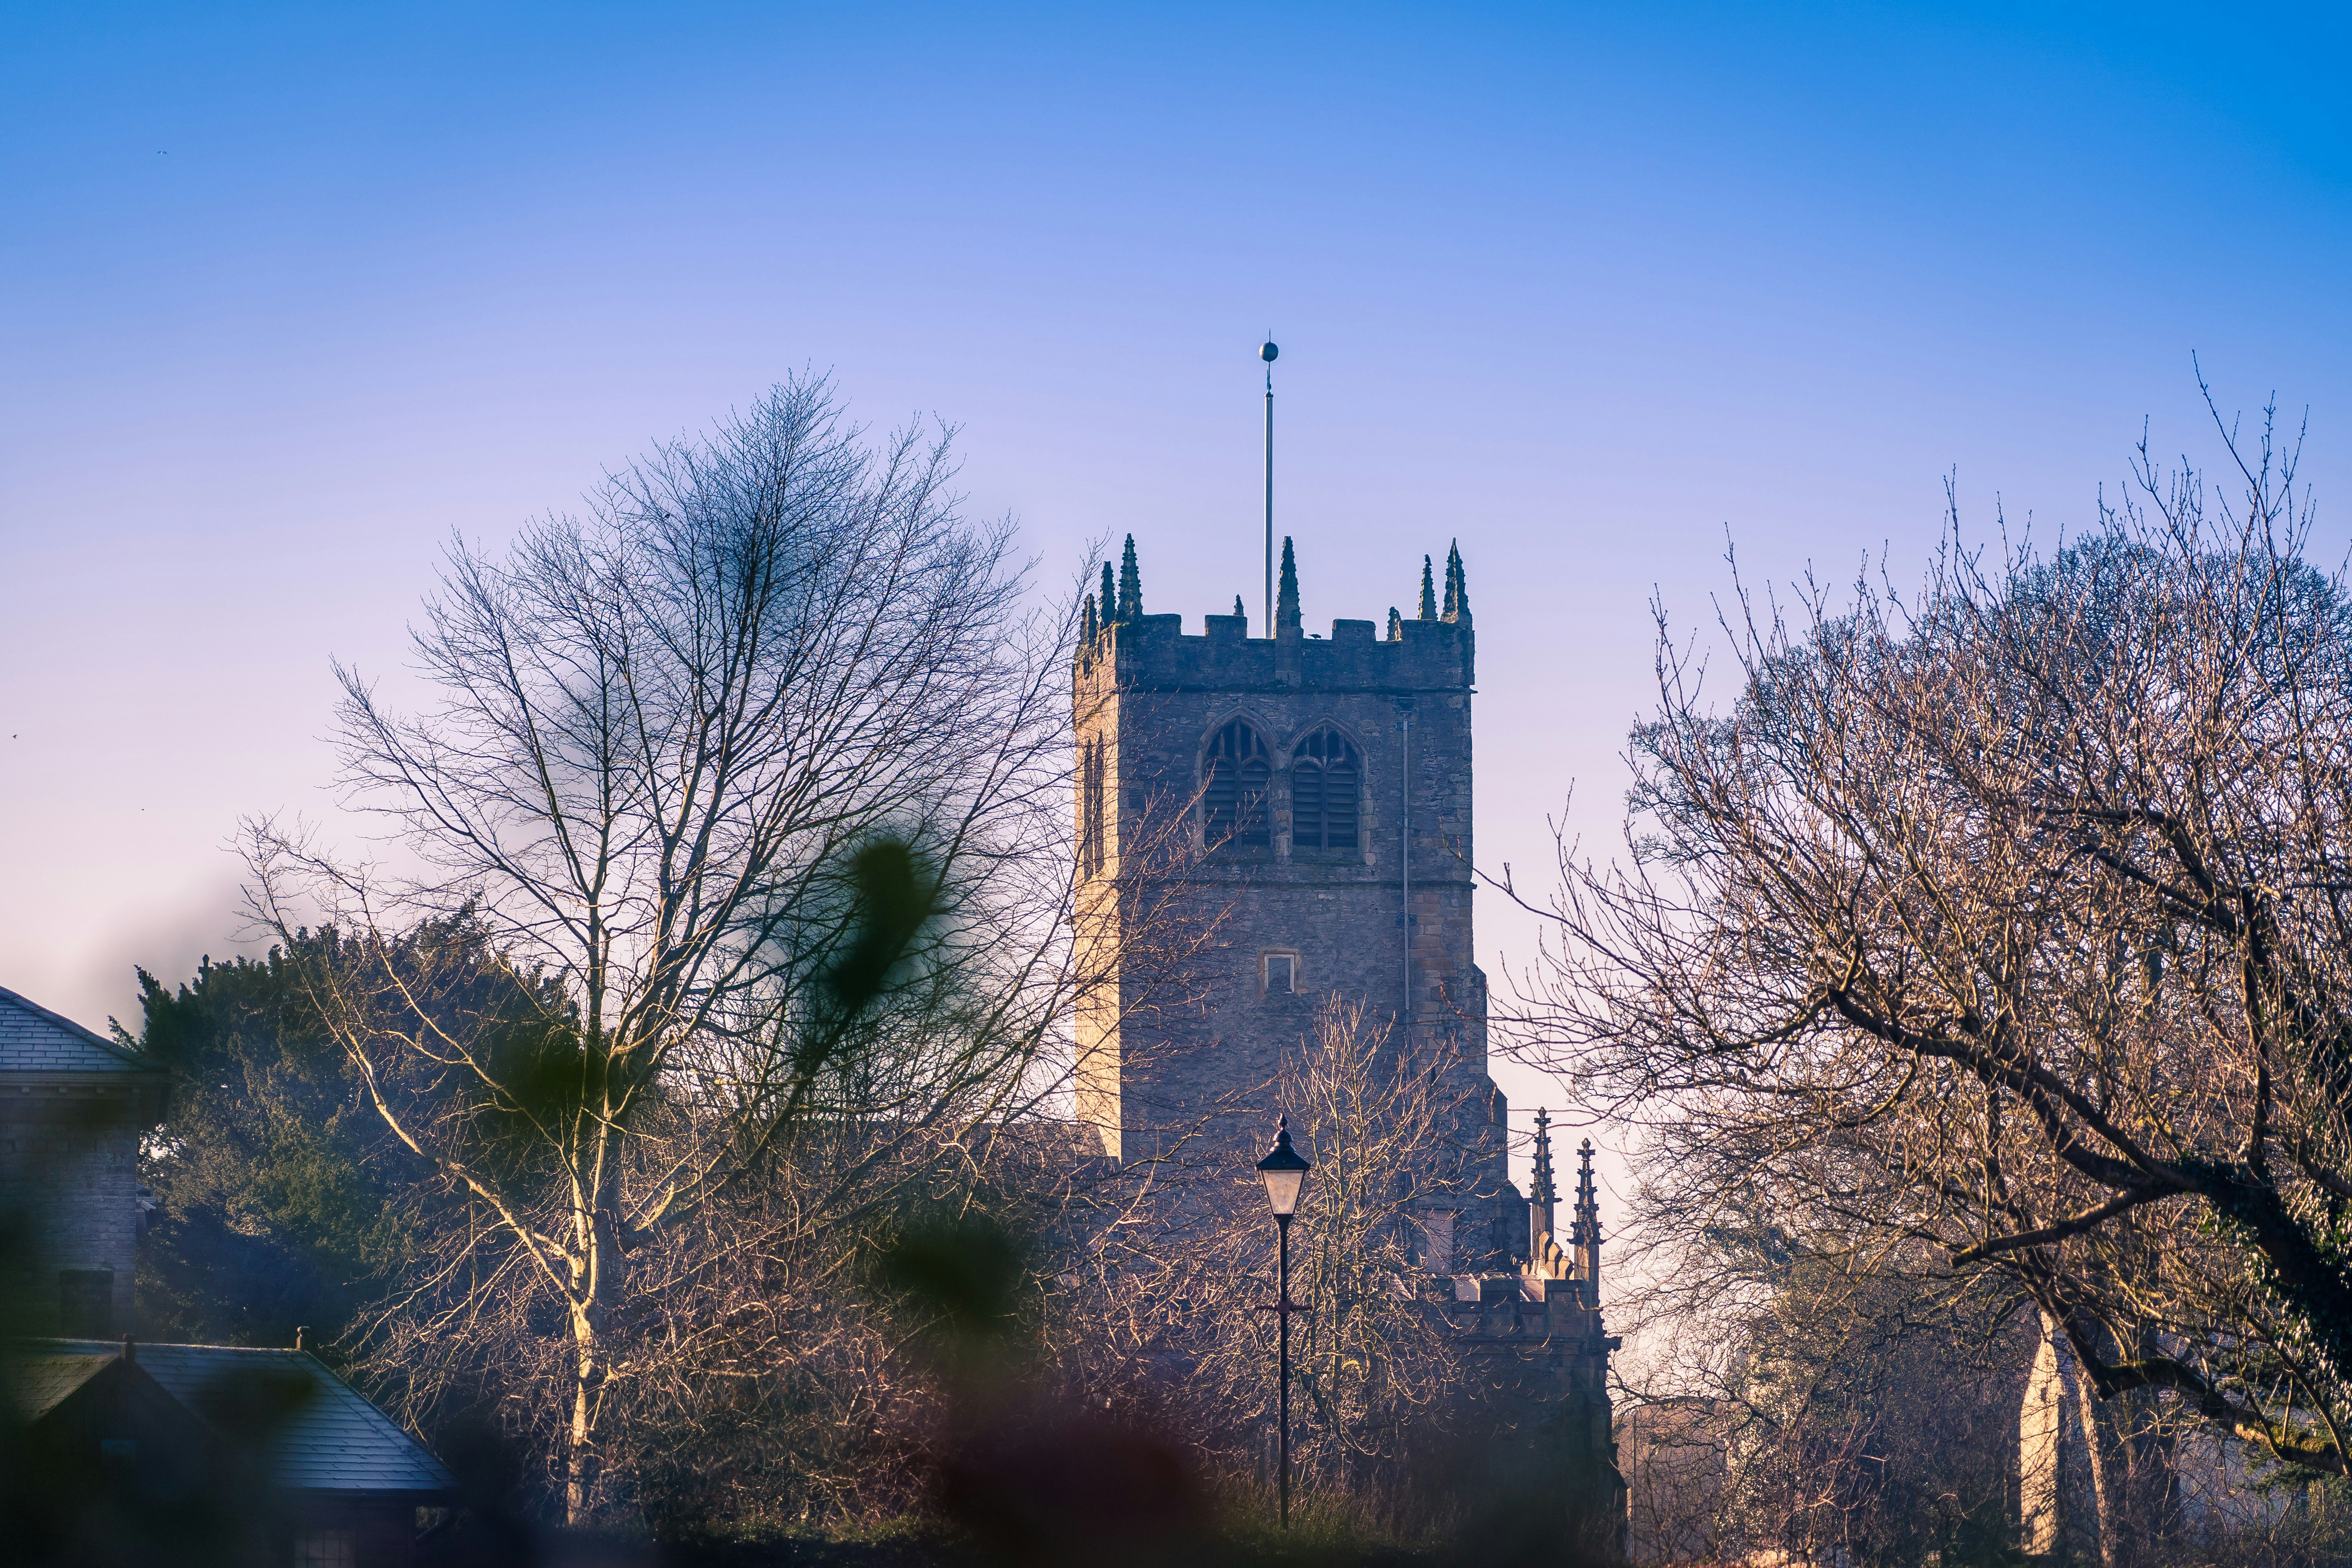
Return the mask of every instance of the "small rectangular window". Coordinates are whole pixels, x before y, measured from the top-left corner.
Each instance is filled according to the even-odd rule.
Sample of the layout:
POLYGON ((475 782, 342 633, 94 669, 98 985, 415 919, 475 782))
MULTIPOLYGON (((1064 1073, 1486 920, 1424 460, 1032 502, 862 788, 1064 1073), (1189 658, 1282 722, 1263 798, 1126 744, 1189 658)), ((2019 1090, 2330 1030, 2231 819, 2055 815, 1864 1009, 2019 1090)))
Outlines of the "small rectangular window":
POLYGON ((1263 984, 1267 994, 1294 994, 1297 989, 1296 955, 1285 953, 1268 953, 1264 956, 1263 984))

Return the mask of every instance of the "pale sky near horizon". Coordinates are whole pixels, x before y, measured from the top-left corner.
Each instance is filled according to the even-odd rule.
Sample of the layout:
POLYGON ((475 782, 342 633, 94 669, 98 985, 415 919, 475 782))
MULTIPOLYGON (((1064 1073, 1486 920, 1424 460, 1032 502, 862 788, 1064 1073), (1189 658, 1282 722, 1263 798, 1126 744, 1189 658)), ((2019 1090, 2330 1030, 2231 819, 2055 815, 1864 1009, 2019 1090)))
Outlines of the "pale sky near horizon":
MULTIPOLYGON (((1728 531, 1751 582, 1848 576, 1883 548, 1893 578, 1912 581, 1937 539, 1948 475, 1979 538, 2000 506, 2044 537, 2091 520, 2147 420, 2157 452, 2213 457, 2191 353, 2226 409, 2308 411, 2325 564, 2339 558, 2352 410, 2352 101, 2344 12, 2268 7, 2225 21, 2180 7, 1660 6, 1427 7, 149 6, 33 4, 0 20, 0 983, 93 1026, 132 1014, 134 963, 174 980, 237 945, 230 836, 240 815, 295 810, 348 833, 328 784, 331 657, 396 673, 409 619, 453 531, 495 542, 656 438, 699 427, 795 368, 828 370, 863 418, 958 422, 971 510, 1016 516, 1045 579, 1066 579, 1088 538, 1135 532, 1150 610, 1197 617, 1258 593, 1259 337, 1279 339, 1279 529, 1297 537, 1308 625, 1411 607, 1421 559, 1460 539, 1479 630, 1478 858, 1542 872, 1557 812, 1604 854, 1617 829, 1623 734, 1649 699, 1654 593, 1681 627, 1706 629, 1728 531)), ((1482 894, 1480 957, 1497 982, 1531 957, 1530 929, 1482 894)), ((1535 1075, 1503 1068, 1517 1121, 1547 1095, 1535 1075)))

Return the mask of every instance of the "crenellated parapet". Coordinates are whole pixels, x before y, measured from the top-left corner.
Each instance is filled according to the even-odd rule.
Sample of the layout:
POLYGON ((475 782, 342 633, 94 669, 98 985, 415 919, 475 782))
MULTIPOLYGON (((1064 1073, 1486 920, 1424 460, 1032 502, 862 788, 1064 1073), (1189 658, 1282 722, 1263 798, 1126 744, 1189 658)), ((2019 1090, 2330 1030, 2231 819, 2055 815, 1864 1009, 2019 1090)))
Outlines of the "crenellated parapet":
POLYGON ((1382 641, 1372 620, 1336 619, 1327 637, 1251 638, 1245 616, 1207 616, 1199 634, 1187 634, 1178 615, 1159 615, 1108 626, 1081 664, 1087 676, 1114 681, 1121 689, 1152 691, 1217 689, 1222 691, 1318 689, 1338 693, 1405 694, 1463 691, 1475 683, 1475 642, 1468 623, 1401 621, 1397 638, 1382 641))
POLYGON ((1588 1301, 1584 1280, 1572 1277, 1546 1277, 1521 1271, 1515 1274, 1454 1277, 1451 1281, 1454 1299, 1444 1305, 1448 1321, 1465 1346, 1542 1348, 1555 1370, 1570 1370, 1582 1363, 1597 1375, 1606 1373, 1608 1353, 1622 1342, 1606 1332, 1601 1310, 1588 1301))
POLYGON ((1104 563, 1102 602, 1117 605, 1108 616, 1091 595, 1081 612, 1077 672, 1082 686, 1137 691, 1283 692, 1307 689, 1339 694, 1404 695, 1465 691, 1475 685, 1475 635, 1458 549, 1448 552, 1443 613, 1425 557, 1423 616, 1409 621, 1391 609, 1384 637, 1373 619, 1334 619, 1328 635, 1306 633, 1299 613, 1296 559, 1291 541, 1285 540, 1276 636, 1251 637, 1246 614, 1204 616, 1200 633, 1187 634, 1181 616, 1141 614, 1141 585, 1130 535, 1115 590, 1109 563, 1104 563))

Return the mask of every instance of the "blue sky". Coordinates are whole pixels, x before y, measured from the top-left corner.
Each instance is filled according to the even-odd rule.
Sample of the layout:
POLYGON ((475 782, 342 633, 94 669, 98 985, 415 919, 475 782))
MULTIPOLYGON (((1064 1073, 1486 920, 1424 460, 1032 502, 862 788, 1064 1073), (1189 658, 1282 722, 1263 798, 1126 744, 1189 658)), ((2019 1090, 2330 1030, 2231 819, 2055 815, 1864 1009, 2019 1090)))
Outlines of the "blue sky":
MULTIPOLYGON (((823 368, 877 424, 934 414, 961 424, 971 508, 1015 514, 1048 579, 1073 573, 1090 536, 1136 533, 1151 610, 1196 616, 1257 590, 1258 336, 1280 339, 1280 527, 1297 537, 1308 622, 1410 605, 1421 554, 1461 539, 1481 637, 1479 858, 1535 865, 1570 784, 1589 844, 1614 830, 1624 730, 1646 700, 1654 591, 1685 626, 1706 621, 1727 527, 1752 574, 1846 574, 1882 546, 1901 579, 1933 548, 1948 473, 1983 528, 1996 500, 2044 531, 2085 521, 2147 418, 2157 448, 2210 458, 2191 353, 2228 408, 2306 407, 2331 564, 2352 419, 2348 31, 2341 11, 1848 6, 1436 8, 470 6, 384 8, 16 6, 0 35, 0 982, 95 1023, 130 1007, 131 963, 175 973, 232 943, 235 867, 220 847, 241 813, 292 808, 336 824, 326 747, 331 655, 388 672, 449 531, 496 539, 654 438, 698 426, 796 367, 823 368)), ((1529 957, 1528 931, 1488 906, 1480 934, 1491 972, 1529 957)))

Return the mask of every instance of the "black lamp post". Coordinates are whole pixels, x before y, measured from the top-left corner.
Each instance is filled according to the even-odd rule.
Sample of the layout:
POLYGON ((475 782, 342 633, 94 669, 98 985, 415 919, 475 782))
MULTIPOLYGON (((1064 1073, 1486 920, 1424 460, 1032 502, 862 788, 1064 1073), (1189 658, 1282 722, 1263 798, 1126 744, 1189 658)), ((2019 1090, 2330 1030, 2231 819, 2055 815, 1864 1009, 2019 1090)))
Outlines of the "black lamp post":
POLYGON ((1279 1472, 1281 1522, 1287 1528, 1290 1495, 1289 1415, 1290 1373, 1288 1326, 1291 1314, 1307 1310, 1289 1300, 1287 1232, 1311 1164, 1292 1147, 1285 1115, 1278 1122, 1277 1137, 1269 1154, 1257 1164, 1279 1231, 1279 1260, 1277 1300, 1270 1309, 1277 1313, 1279 1324, 1279 1472))

